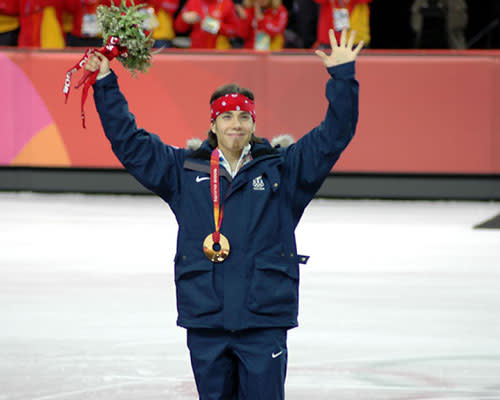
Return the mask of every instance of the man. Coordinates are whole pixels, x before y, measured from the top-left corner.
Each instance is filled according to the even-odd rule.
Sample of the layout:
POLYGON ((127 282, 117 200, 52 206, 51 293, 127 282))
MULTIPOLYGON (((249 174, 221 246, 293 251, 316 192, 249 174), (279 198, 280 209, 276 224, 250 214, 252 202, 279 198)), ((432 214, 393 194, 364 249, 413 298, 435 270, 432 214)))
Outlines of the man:
POLYGON ((332 54, 316 51, 332 77, 327 84, 326 94, 329 104, 325 120, 296 143, 284 149, 271 147, 268 142, 255 136, 256 122, 253 93, 230 84, 219 89, 211 97, 211 119, 209 137, 198 150, 179 149, 166 145, 156 136, 138 128, 105 57, 92 57, 86 65, 86 70, 99 71, 99 79, 94 86, 94 97, 104 130, 116 155, 127 169, 145 186, 163 198, 173 210, 179 225, 175 270, 178 316, 177 324, 187 329, 187 337, 196 384, 201 400, 224 399, 272 400, 283 399, 287 360, 286 334, 288 329, 297 326, 299 265, 305 258, 297 254, 294 232, 304 210, 353 136, 358 118, 358 84, 354 76, 354 62, 364 43, 353 49, 354 33, 348 38, 345 30, 338 46, 334 32, 330 31, 332 54))
POLYGON ((447 48, 463 50, 467 48, 465 33, 468 19, 467 4, 465 0, 414 0, 411 9, 411 26, 416 35, 415 47, 420 48, 447 48))
POLYGON ((17 46, 19 31, 20 22, 19 21, 19 0, 0 0, 0 46, 17 46))
POLYGON ((19 17, 20 29, 18 39, 18 46, 23 47, 39 47, 43 49, 61 49, 65 47, 65 41, 64 32, 62 24, 62 16, 64 7, 63 0, 19 0, 19 17))
POLYGON ((325 49, 329 48, 329 30, 334 29, 336 35, 337 41, 340 40, 342 29, 353 30, 357 32, 355 44, 362 40, 366 46, 371 41, 370 28, 370 2, 373 0, 314 0, 319 6, 319 13, 317 27, 317 41, 316 46, 321 49, 325 49))
POLYGON ((183 34, 190 32, 191 44, 190 48, 196 48, 225 50, 231 48, 229 38, 236 36, 239 28, 236 12, 232 0, 188 0, 176 18, 174 24, 174 28, 176 32, 183 34))
POLYGON ((277 51, 282 50, 285 44, 285 38, 284 34, 288 19, 288 12, 281 0, 246 0, 242 5, 234 5, 240 17, 240 35, 245 41, 243 47, 248 49, 277 51))

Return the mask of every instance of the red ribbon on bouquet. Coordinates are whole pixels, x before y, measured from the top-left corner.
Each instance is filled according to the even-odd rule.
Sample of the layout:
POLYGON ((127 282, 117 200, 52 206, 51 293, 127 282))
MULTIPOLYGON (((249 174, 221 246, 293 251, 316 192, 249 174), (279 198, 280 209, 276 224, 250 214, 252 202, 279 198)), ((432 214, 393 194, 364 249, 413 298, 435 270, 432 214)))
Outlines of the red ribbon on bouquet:
MULTIPOLYGON (((71 87, 71 76, 79 70, 83 68, 90 56, 97 52, 102 54, 111 61, 114 58, 118 56, 127 56, 127 49, 119 45, 119 38, 111 35, 108 39, 106 46, 99 49, 91 48, 87 49, 84 56, 71 68, 67 72, 63 89, 63 93, 65 96, 65 103, 67 103, 71 87)), ((84 107, 88 94, 88 90, 96 81, 99 71, 93 72, 86 70, 83 76, 75 86, 75 90, 83 85, 81 101, 81 110, 82 124, 83 128, 86 128, 84 107)))

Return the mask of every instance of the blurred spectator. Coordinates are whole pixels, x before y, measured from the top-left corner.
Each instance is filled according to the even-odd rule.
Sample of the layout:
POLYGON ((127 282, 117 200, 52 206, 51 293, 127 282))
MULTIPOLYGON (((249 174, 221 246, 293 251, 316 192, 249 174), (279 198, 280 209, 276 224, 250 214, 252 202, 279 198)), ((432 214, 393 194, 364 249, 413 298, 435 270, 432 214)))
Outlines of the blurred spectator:
POLYGON ((101 35, 101 31, 97 21, 97 7, 101 4, 101 0, 65 0, 65 11, 69 12, 72 16, 72 28, 70 33, 67 33, 66 40, 67 46, 101 47, 103 42, 101 35))
POLYGON ((311 48, 317 40, 317 32, 319 8, 318 4, 310 0, 294 0, 293 6, 293 10, 295 14, 295 30, 300 38, 303 40, 300 47, 307 48, 311 48))
POLYGON ((179 6, 179 0, 152 0, 151 4, 154 8, 158 25, 153 31, 153 37, 155 40, 155 47, 172 47, 172 41, 175 37, 174 22, 174 15, 179 6))
POLYGON ((18 41, 19 29, 20 24, 18 15, 19 15, 19 0, 0 0, 0 46, 16 46, 18 41))
POLYGON ((317 42, 317 46, 323 48, 330 48, 330 42, 328 33, 329 29, 334 29, 337 40, 340 43, 340 36, 342 29, 355 30, 356 34, 355 44, 363 40, 366 48, 369 44, 370 40, 370 13, 369 4, 372 0, 313 0, 320 5, 318 27, 317 42))
POLYGON ((175 20, 174 26, 177 33, 186 33, 190 31, 191 48, 218 49, 227 49, 231 48, 229 38, 237 35, 239 28, 239 23, 232 0, 188 0, 187 2, 175 20))
POLYGON ((69 10, 67 8, 67 4, 65 0, 63 11, 62 14, 62 21, 63 31, 66 38, 68 34, 70 34, 73 28, 73 16, 69 10))
POLYGON ((441 48, 464 49, 466 48, 465 30, 467 25, 467 5, 465 0, 414 0, 411 11, 411 25, 416 35, 415 47, 420 48, 441 48))
MULTIPOLYGON (((65 32, 67 32, 66 39, 67 46, 99 47, 103 45, 102 33, 97 21, 97 9, 99 5, 111 6, 112 0, 65 0, 65 6, 63 16, 63 24, 65 32)), ((148 34, 152 32, 152 36, 155 40, 155 47, 171 47, 171 41, 175 36, 173 24, 173 15, 178 8, 179 0, 152 0, 148 2, 141 0, 136 0, 133 4, 145 4, 145 7, 140 9, 146 16, 143 25, 144 31, 148 34)), ((133 1, 127 0, 127 6, 131 6, 133 1)), ((114 2, 118 5, 118 0, 114 2)))
POLYGON ((285 41, 284 37, 284 33, 288 20, 288 12, 282 4, 282 0, 244 0, 244 6, 240 5, 235 6, 238 14, 241 20, 240 33, 241 37, 245 40, 244 48, 260 50, 270 50, 275 51, 283 49, 285 41))
POLYGON ((63 0, 20 0, 20 29, 18 41, 19 46, 46 48, 55 49, 60 49, 65 47, 65 40, 62 25, 62 20, 63 0))

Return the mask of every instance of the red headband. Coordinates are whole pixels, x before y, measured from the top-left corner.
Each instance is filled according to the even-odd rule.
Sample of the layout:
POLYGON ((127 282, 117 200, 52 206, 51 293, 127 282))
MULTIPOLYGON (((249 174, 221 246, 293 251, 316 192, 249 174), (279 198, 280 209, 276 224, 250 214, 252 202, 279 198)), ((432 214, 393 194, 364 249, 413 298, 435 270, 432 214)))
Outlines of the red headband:
POLYGON ((229 111, 245 111, 250 113, 254 123, 256 118, 254 102, 249 98, 241 94, 233 93, 231 94, 227 94, 215 100, 211 104, 211 122, 213 123, 218 116, 223 113, 229 111))

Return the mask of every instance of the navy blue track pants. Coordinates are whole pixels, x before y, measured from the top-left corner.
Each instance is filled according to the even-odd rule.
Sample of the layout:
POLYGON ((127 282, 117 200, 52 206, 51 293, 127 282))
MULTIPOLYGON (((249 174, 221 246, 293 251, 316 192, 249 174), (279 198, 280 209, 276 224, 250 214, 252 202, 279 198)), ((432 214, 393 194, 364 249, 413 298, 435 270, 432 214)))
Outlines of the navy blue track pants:
POLYGON ((287 333, 286 328, 266 328, 231 332, 217 329, 188 329, 187 336, 187 343, 190 351, 191 361, 200 400, 283 400, 287 361, 287 349, 286 345, 287 333))

